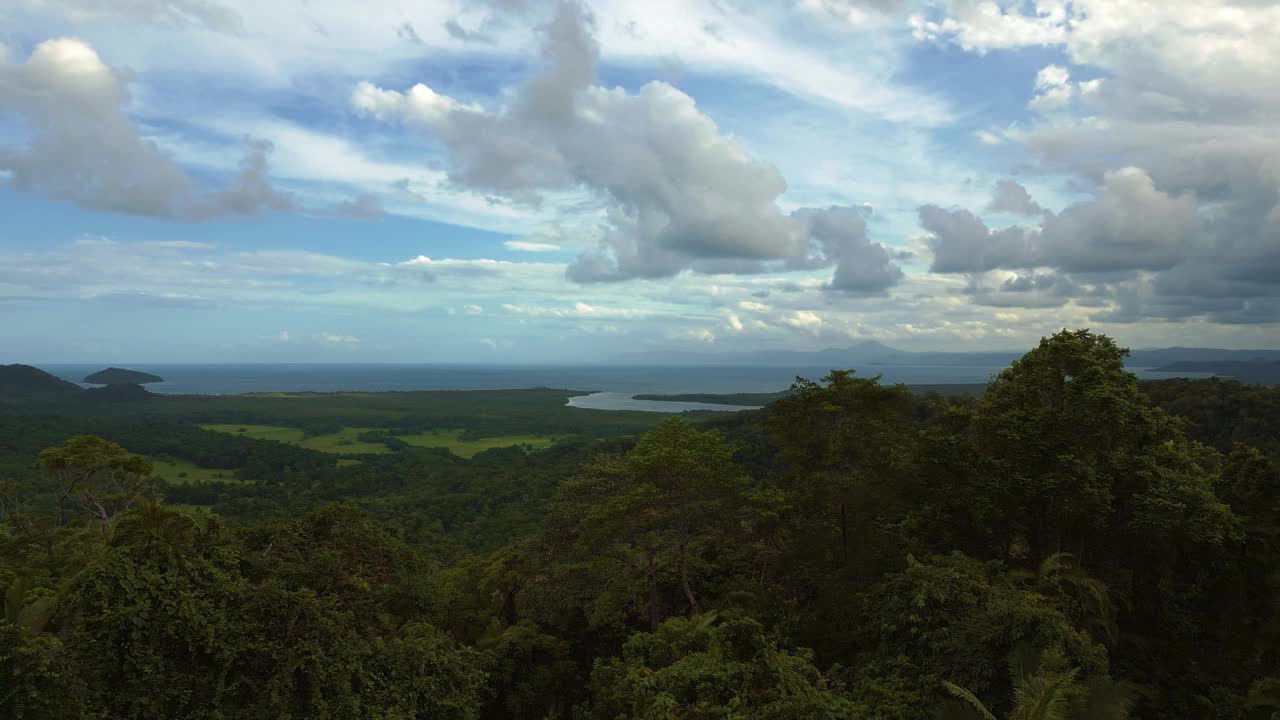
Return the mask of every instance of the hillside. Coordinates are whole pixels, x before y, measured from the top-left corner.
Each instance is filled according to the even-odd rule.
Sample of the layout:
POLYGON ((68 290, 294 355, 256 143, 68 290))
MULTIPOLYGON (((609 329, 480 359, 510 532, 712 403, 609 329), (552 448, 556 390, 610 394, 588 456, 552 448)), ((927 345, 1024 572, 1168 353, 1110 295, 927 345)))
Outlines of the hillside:
POLYGON ((81 388, 77 385, 29 365, 13 364, 0 366, 0 399, 5 399, 46 395, 67 395, 80 392, 81 388))

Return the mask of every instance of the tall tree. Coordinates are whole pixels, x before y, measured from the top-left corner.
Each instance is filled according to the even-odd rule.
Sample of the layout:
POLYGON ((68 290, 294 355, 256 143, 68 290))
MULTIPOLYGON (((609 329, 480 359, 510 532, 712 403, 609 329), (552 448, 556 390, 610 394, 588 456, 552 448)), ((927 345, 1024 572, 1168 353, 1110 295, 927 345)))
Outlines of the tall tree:
POLYGON ((791 395, 770 405, 766 421, 786 467, 788 488, 805 510, 803 523, 809 528, 835 528, 836 556, 846 567, 861 549, 852 547, 853 535, 869 533, 896 493, 895 481, 915 447, 917 435, 910 422, 915 402, 905 386, 881 386, 876 378, 856 378, 851 371, 836 370, 819 382, 797 377, 791 395))
POLYGON ((144 497, 152 469, 151 461, 146 457, 130 453, 118 445, 91 434, 69 439, 60 446, 41 451, 36 466, 52 487, 57 499, 60 525, 65 522, 64 510, 69 505, 85 513, 98 522, 103 533, 107 532, 113 519, 120 513, 129 509, 144 497))
MULTIPOLYGON (((680 418, 671 418, 643 437, 626 456, 601 458, 573 480, 561 485, 552 513, 549 540, 596 568, 593 572, 606 584, 616 586, 616 580, 642 579, 645 615, 651 630, 662 621, 661 585, 668 574, 674 575, 687 613, 696 614, 705 609, 696 575, 709 571, 711 548, 730 549, 733 539, 744 534, 744 512, 755 501, 747 474, 732 461, 733 450, 716 431, 697 432, 680 418)), ((606 600, 607 608, 597 604, 597 611, 616 616, 619 608, 606 600)), ((606 599, 610 593, 600 587, 596 599, 606 599)))

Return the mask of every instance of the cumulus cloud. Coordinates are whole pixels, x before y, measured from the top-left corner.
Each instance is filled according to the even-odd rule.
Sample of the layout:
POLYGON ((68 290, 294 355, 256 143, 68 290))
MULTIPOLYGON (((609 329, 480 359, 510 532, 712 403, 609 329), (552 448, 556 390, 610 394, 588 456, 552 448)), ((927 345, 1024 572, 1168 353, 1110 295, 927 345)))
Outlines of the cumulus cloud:
POLYGON ((59 38, 40 43, 25 62, 15 63, 0 57, 0 111, 21 117, 31 134, 26 146, 0 145, 0 170, 9 172, 16 190, 37 192, 99 210, 188 219, 289 209, 295 205, 292 196, 273 187, 267 175, 271 143, 245 137, 241 171, 231 186, 212 193, 196 192, 186 174, 153 142, 142 137, 124 112, 128 99, 129 75, 111 70, 89 45, 75 38, 59 38))
MULTIPOLYGON (((1016 269, 1047 267, 1067 272, 1103 272, 1169 269, 1184 259, 1199 228, 1196 200, 1192 195, 1172 196, 1157 189, 1145 171, 1130 167, 1108 172, 1093 200, 1076 203, 1056 214, 1045 211, 1044 223, 1037 229, 1017 226, 991 231, 981 219, 966 210, 947 210, 931 205, 919 208, 920 225, 930 233, 929 244, 934 253, 933 272, 975 272, 999 268, 1016 269)), ((1025 211, 1037 206, 1028 196, 1021 198, 1009 185, 995 199, 1022 204, 1025 211)))
MULTIPOLYGON (((837 220, 821 225, 824 236, 812 235, 817 216, 787 215, 777 204, 787 185, 776 167, 752 157, 697 108, 692 98, 665 82, 650 82, 633 93, 596 84, 597 53, 592 18, 578 3, 565 0, 543 32, 542 58, 546 68, 517 89, 506 105, 494 111, 458 101, 419 83, 403 93, 360 82, 351 99, 356 110, 379 119, 401 121, 427 129, 448 151, 449 179, 462 187, 535 204, 548 192, 584 188, 604 202, 604 219, 598 246, 580 254, 567 270, 568 279, 583 283, 671 277, 685 270, 712 273, 753 273, 784 263, 838 267, 831 288, 858 293, 882 292, 902 277, 883 246, 867 241, 861 219, 847 231, 836 231, 837 220)), ((813 213, 840 214, 833 208, 813 213)))
POLYGON ((804 237, 810 239, 807 255, 792 259, 792 267, 816 266, 821 267, 834 263, 836 268, 829 287, 833 290, 856 294, 880 294, 900 282, 903 277, 902 270, 892 262, 889 252, 883 245, 869 241, 863 212, 860 208, 835 206, 823 209, 802 208, 792 214, 804 237))

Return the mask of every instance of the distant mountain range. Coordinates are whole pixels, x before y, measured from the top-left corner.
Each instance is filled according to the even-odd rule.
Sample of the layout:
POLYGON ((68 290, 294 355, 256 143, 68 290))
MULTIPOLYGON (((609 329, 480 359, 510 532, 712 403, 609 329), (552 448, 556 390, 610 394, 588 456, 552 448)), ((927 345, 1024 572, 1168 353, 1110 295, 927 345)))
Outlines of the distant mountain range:
POLYGON ((1268 385, 1280 385, 1280 361, 1233 361, 1229 360, 1219 361, 1184 361, 1172 362, 1165 366, 1154 368, 1154 370, 1173 374, 1184 373, 1206 373, 1233 378, 1245 383, 1268 385))
MULTIPOLYGON (((613 358, 616 363, 643 365, 697 365, 811 367, 842 368, 883 365, 950 366, 1003 366, 1020 357, 1024 352, 1012 351, 969 352, 920 352, 900 350, 876 341, 863 341, 844 348, 832 348, 815 351, 763 351, 728 353, 701 352, 645 352, 620 355, 613 358)), ((1199 363, 1223 368, 1264 363, 1280 362, 1280 350, 1240 350, 1173 347, 1133 350, 1127 363, 1130 367, 1149 368, 1164 368, 1179 363, 1199 363)), ((1194 371, 1228 375, 1232 373, 1214 369, 1194 371)), ((1173 372, 1192 372, 1188 366, 1173 372)))

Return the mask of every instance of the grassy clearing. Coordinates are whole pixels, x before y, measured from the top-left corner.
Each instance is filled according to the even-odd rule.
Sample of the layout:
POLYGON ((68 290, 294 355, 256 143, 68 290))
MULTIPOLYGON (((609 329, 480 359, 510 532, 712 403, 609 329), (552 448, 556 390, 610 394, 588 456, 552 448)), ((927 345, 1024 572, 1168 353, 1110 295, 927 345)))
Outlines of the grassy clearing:
POLYGON ((152 458, 153 470, 153 476, 164 480, 172 484, 187 484, 216 481, 230 483, 241 483, 245 482, 235 477, 235 470, 205 468, 186 460, 167 458, 152 458))
POLYGON ((357 436, 372 429, 365 427, 344 427, 339 432, 306 438, 302 429, 281 426, 228 424, 206 424, 201 427, 207 430, 257 439, 281 442, 317 451, 336 454, 383 454, 391 452, 384 444, 358 441, 357 436))
POLYGON ((359 441, 356 436, 374 429, 366 427, 344 427, 337 433, 315 436, 301 441, 296 444, 302 447, 323 452, 339 454, 383 454, 391 452, 383 443, 370 443, 359 441))
POLYGON ((509 435, 468 440, 462 440, 463 430, 455 429, 396 436, 408 444, 419 447, 445 448, 454 454, 467 459, 488 449, 510 447, 519 445, 537 449, 549 447, 563 436, 545 435, 509 435))
POLYGON ((351 458, 339 458, 336 462, 337 467, 346 467, 358 465, 362 464, 362 460, 351 458))

